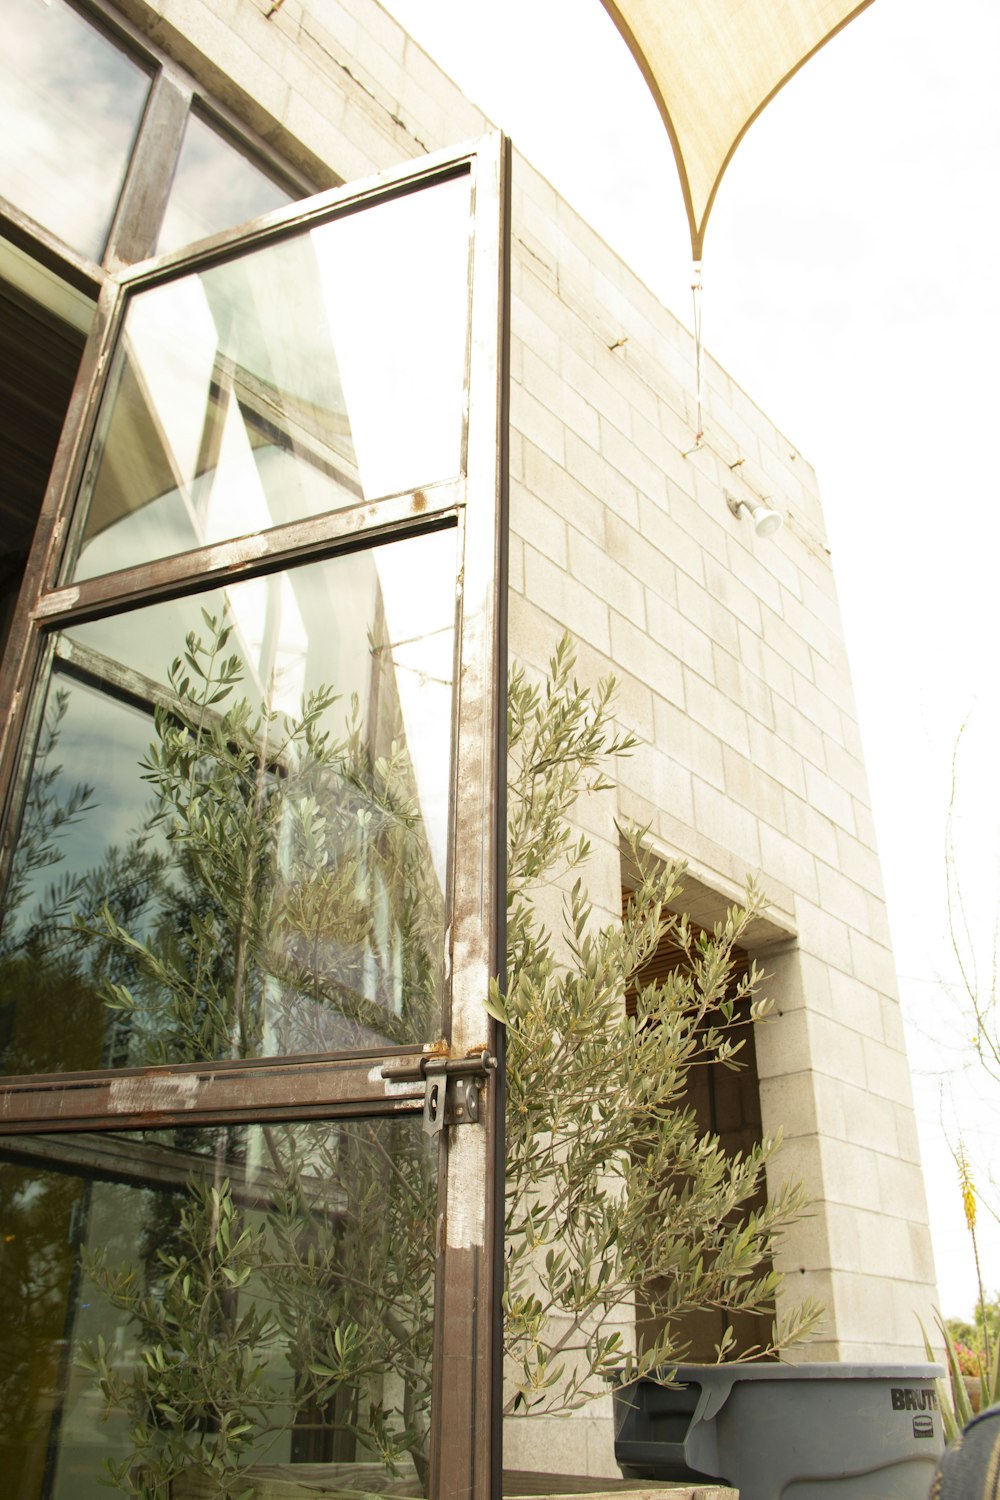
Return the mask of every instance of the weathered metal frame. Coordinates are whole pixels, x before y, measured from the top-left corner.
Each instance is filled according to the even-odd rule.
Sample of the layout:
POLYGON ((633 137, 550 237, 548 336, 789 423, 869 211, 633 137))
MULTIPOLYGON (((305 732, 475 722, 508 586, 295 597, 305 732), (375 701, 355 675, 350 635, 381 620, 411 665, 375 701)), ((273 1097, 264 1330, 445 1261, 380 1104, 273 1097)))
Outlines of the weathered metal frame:
POLYGON ((218 99, 201 89, 195 77, 107 0, 70 0, 71 6, 121 46, 150 75, 150 90, 134 141, 100 263, 86 257, 4 197, 0 197, 0 233, 76 288, 97 299, 107 269, 114 271, 151 255, 160 229, 189 114, 193 111, 220 129, 295 199, 310 195, 318 183, 337 183, 337 176, 317 162, 312 164, 315 175, 309 178, 278 154, 270 143, 218 99))
MULTIPOLYGON (((457 1059, 497 1050, 496 1027, 484 1006, 489 980, 503 968, 504 832, 501 819, 503 775, 509 211, 507 144, 496 135, 269 214, 241 231, 217 235, 197 246, 131 267, 105 280, 46 495, 0 682, 0 699, 11 706, 0 736, 0 776, 6 790, 0 858, 9 859, 23 787, 26 744, 37 727, 37 683, 56 628, 302 562, 441 526, 458 527, 459 547, 453 751, 452 854, 449 885, 450 1008, 443 1034, 448 1055, 457 1059), (269 531, 65 586, 59 581, 107 371, 130 293, 242 253, 345 212, 467 172, 471 177, 470 302, 464 476, 269 531)), ((0 1084, 0 1135, 144 1128, 180 1123, 337 1118, 422 1110, 425 1082, 382 1076, 385 1061, 414 1067, 439 1041, 429 1036, 422 1048, 10 1079, 0 1084)), ((499 1468, 493 1387, 498 1355, 498 1189, 501 1079, 494 1077, 482 1091, 479 1120, 441 1130, 434 1322, 435 1342, 430 1481, 433 1500, 485 1500, 495 1489, 499 1468)))

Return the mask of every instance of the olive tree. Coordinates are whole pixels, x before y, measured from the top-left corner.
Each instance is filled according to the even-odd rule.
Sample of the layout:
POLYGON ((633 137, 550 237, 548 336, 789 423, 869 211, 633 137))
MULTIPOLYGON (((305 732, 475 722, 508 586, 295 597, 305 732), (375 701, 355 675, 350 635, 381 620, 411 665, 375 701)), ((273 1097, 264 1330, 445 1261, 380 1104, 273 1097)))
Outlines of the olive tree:
MULTIPOLYGON (((614 681, 581 687, 567 637, 540 682, 515 667, 509 681, 507 973, 493 984, 488 1006, 507 1027, 507 1146, 504 1303, 507 1410, 562 1411, 684 1356, 679 1320, 694 1308, 760 1312, 762 1352, 780 1347, 809 1328, 817 1310, 804 1305, 771 1327, 778 1280, 769 1263, 775 1236, 803 1210, 802 1192, 789 1188, 752 1207, 777 1140, 734 1157, 699 1127, 684 1094, 691 1071, 715 1063, 739 1069, 746 1031, 766 1014, 756 969, 734 986, 734 952, 763 906, 755 890, 709 935, 683 918, 682 869, 651 857, 640 829, 619 830, 634 884, 623 920, 599 921, 582 879, 590 848, 572 825, 578 799, 611 786, 614 762, 636 744, 614 724, 614 681), (642 968, 667 934, 687 961, 663 982, 642 983, 642 968), (664 1330, 639 1349, 625 1335, 641 1303, 664 1330), (546 929, 539 893, 555 884, 564 892, 560 929, 546 929)), ((127 851, 110 851, 88 877, 51 885, 1 955, 11 974, 23 967, 27 950, 57 955, 58 979, 99 996, 110 1018, 114 1058, 153 1063, 256 1054, 277 991, 280 1017, 304 1051, 317 1017, 332 1013, 348 1038, 430 1021, 437 984, 428 929, 436 910, 403 734, 376 755, 348 704, 341 734, 330 729, 334 690, 319 689, 293 718, 250 701, 228 621, 208 617, 173 663, 142 772, 151 792, 147 812, 127 851), (372 890, 391 908, 406 1017, 384 1013, 344 971, 342 957, 375 942, 372 890)), ((367 1456, 426 1485, 431 1333, 425 1316, 433 1281, 433 1164, 425 1147, 387 1142, 363 1121, 348 1128, 263 1126, 269 1172, 254 1199, 211 1165, 239 1157, 232 1139, 221 1140, 137 1261, 93 1254, 87 1269, 102 1296, 131 1327, 138 1358, 96 1339, 78 1355, 128 1429, 128 1452, 108 1462, 112 1480, 122 1491, 156 1500, 186 1471, 226 1498, 252 1493, 249 1469, 279 1433, 305 1424, 326 1431, 341 1456, 367 1456), (328 1184, 347 1164, 351 1191, 333 1203, 328 1184)), ((36 794, 11 891, 23 906, 41 868, 58 862, 60 834, 91 805, 91 788, 62 786, 53 769, 35 769, 36 794)), ((58 741, 58 711, 41 748, 51 760, 58 741)))

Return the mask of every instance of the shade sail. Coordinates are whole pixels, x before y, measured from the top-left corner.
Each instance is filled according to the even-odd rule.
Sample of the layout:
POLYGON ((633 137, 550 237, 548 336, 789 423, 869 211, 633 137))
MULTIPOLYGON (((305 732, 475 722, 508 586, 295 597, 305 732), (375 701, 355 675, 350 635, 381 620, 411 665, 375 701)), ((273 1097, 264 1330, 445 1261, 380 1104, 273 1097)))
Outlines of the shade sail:
POLYGON ((870 4, 870 0, 708 0, 602 0, 628 44, 651 89, 670 136, 681 179, 695 259, 700 261, 706 225, 722 175, 750 124, 789 78, 826 42, 870 4))

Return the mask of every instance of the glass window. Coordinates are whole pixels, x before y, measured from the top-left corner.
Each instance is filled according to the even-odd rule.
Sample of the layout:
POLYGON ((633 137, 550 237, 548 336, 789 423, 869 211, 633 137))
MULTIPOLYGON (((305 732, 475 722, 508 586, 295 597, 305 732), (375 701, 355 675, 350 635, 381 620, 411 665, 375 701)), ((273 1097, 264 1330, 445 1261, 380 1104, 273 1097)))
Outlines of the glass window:
POLYGON ((143 291, 129 307, 102 416, 84 502, 85 522, 73 578, 87 578, 453 477, 461 471, 468 316, 469 178, 464 175, 341 217, 228 262, 143 291))
POLYGON ((150 78, 130 57, 62 0, 6 0, 3 9, 3 45, 0 49, 0 193, 86 256, 100 260, 149 88, 150 78))
POLYGON ((192 113, 188 118, 178 163, 171 187, 165 216, 157 245, 157 254, 173 251, 218 231, 227 229, 289 203, 293 197, 271 179, 240 150, 198 115, 192 113))
POLYGON ((446 938, 445 897, 449 810, 456 532, 450 528, 74 627, 55 638, 55 658, 10 878, 0 951, 0 1071, 12 1075, 377 1048, 423 1041, 441 1030, 446 938))
POLYGON ((325 1493, 339 1489, 420 1496, 426 1492, 431 1372, 437 1152, 416 1116, 345 1122, 17 1138, 5 1140, 0 1157, 0 1260, 5 1295, 0 1303, 0 1463, 5 1493, 19 1500, 95 1500, 133 1485, 144 1494, 186 1496, 298 1493, 297 1477, 325 1493))
MULTIPOLYGON (((499 1059, 484 997, 500 965, 498 730, 503 463, 499 434, 506 147, 496 136, 472 152, 384 175, 366 193, 334 193, 225 240, 226 248, 106 276, 99 348, 87 349, 88 372, 21 591, 5 758, 0 1013, 0 1474, 19 1500, 97 1500, 110 1487, 184 1500, 284 1493, 490 1495, 499 1059), (58 580, 48 572, 57 537, 65 539, 58 580)), ((155 96, 176 143, 185 95, 166 80, 155 96)))

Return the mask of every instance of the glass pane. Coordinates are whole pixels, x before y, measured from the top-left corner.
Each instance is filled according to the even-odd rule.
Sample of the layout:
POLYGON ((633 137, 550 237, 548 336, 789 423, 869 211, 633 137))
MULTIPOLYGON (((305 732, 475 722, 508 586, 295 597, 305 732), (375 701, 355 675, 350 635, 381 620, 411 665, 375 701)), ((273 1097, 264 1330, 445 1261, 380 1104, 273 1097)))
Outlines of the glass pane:
POLYGON ((157 245, 157 254, 175 250, 218 231, 230 228, 289 203, 293 196, 276 184, 241 151, 204 120, 192 113, 188 119, 177 167, 170 191, 166 212, 157 245))
POLYGON ((62 0, 4 0, 4 42, 0 52, 0 193, 85 255, 100 260, 150 85, 148 75, 111 41, 62 0))
POLYGON ((258 531, 456 475, 461 467, 468 295, 469 179, 465 176, 361 210, 239 258, 135 295, 114 364, 83 501, 86 518, 74 577, 83 578, 258 531))
POLYGON ((448 529, 80 626, 59 637, 9 885, 0 952, 0 1071, 12 1074, 385 1047, 440 1035, 443 992, 456 535, 448 529))
POLYGON ((260 1500, 345 1490, 422 1495, 426 1481, 433 1299, 436 1152, 415 1116, 341 1123, 181 1129, 153 1133, 31 1137, 0 1141, 0 1251, 5 1295, 0 1303, 0 1473, 11 1500, 101 1500, 110 1490, 194 1500, 251 1493, 260 1500))

